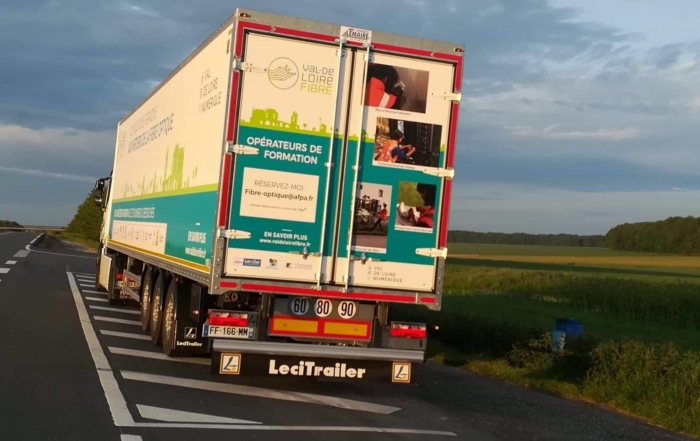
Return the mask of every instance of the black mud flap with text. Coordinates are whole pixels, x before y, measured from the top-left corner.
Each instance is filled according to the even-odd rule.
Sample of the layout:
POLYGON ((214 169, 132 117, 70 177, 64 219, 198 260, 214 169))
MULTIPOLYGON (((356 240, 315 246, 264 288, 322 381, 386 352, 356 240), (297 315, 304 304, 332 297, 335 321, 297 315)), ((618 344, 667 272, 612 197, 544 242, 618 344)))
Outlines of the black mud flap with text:
POLYGON ((233 352, 224 352, 212 351, 211 373, 220 375, 251 376, 279 378, 287 378, 300 381, 309 380, 325 381, 398 383, 409 384, 416 383, 416 363, 400 361, 384 361, 348 359, 344 360, 319 357, 280 356, 257 354, 244 354, 233 352))

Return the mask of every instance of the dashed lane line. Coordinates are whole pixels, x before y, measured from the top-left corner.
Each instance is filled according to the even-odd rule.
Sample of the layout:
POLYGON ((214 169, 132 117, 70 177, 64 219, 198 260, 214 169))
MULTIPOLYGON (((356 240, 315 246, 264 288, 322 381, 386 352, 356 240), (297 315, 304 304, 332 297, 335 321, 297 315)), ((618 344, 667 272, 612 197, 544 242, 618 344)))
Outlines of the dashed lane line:
POLYGON ((103 298, 89 297, 85 297, 86 300, 97 302, 102 302, 107 303, 108 301, 108 300, 103 298))
POLYGON ((119 337, 126 338, 141 340, 150 341, 150 336, 147 335, 130 333, 113 331, 105 330, 100 330, 101 334, 109 336, 119 337))
POLYGON ((161 352, 156 352, 136 350, 114 347, 108 347, 109 352, 114 354, 159 360, 193 364, 198 364, 207 366, 211 366, 211 360, 207 358, 198 358, 182 357, 172 358, 167 356, 161 352))
POLYGON ((9 260, 5 263, 8 265, 14 265, 18 262, 14 260, 9 260))
POLYGON ((322 405, 350 410, 363 411, 387 415, 401 410, 400 408, 348 399, 300 392, 287 392, 250 386, 206 381, 128 371, 120 371, 121 376, 126 380, 138 381, 203 390, 240 395, 322 405))
POLYGON ((141 313, 139 310, 114 308, 110 307, 98 306, 90 305, 90 309, 105 311, 120 313, 136 315, 140 315, 141 313))
POLYGON ((17 252, 13 257, 18 258, 24 258, 28 256, 29 255, 29 251, 25 250, 21 250, 17 252))
POLYGON ((5 274, 9 273, 10 269, 8 268, 0 268, 0 274, 5 274))
POLYGON ((99 316, 94 316, 94 320, 101 321, 114 323, 125 324, 130 325, 141 326, 141 322, 139 321, 126 320, 113 318, 109 317, 99 316))
POLYGON ((81 291, 85 294, 92 294, 107 295, 107 292, 98 291, 92 290, 83 290, 81 291))
POLYGON ((263 423, 253 421, 217 416, 198 413, 137 404, 136 407, 143 418, 154 420, 169 422, 192 423, 213 423, 236 424, 261 424, 263 423))

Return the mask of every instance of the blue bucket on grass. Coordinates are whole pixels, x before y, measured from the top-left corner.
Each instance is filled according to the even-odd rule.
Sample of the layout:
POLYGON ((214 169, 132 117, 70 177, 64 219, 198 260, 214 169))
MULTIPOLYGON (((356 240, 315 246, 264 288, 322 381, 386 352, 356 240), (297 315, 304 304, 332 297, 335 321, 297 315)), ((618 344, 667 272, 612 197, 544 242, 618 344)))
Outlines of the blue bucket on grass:
POLYGON ((552 335, 553 351, 560 351, 564 349, 565 342, 566 338, 575 338, 583 335, 583 326, 580 320, 560 319, 556 319, 552 335))

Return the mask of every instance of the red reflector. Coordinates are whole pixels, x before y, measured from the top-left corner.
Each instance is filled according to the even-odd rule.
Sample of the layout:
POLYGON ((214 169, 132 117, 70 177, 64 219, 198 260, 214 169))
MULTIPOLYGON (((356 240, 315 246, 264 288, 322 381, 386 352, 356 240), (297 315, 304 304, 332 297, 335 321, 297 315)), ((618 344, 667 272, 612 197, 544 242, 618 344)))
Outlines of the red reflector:
POLYGON ((390 336, 397 338, 407 338, 422 339, 426 338, 427 334, 426 326, 424 324, 410 323, 399 323, 391 322, 390 336))
POLYGON ((209 311, 209 324, 213 326, 223 326, 244 327, 248 327, 248 315, 243 313, 238 313, 223 311, 209 311))
POLYGON ((123 279, 123 275, 124 274, 121 273, 117 274, 116 278, 118 281, 122 281, 123 279))

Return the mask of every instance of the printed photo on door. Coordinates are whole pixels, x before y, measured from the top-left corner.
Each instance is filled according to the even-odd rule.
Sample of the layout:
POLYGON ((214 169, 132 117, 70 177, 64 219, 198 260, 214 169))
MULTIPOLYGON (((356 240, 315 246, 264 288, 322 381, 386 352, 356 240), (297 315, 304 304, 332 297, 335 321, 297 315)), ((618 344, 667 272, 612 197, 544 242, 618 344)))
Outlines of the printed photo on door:
POLYGON ((429 72, 410 68, 393 66, 384 64, 370 63, 368 67, 366 84, 365 101, 365 106, 398 111, 421 113, 425 115, 427 108, 427 103, 429 76, 429 72))
POLYGON ((400 182, 398 193, 395 219, 395 229, 401 231, 410 231, 424 233, 432 233, 434 229, 435 217, 435 206, 437 186, 433 184, 410 182, 400 182))
POLYGON ((376 124, 373 164, 380 166, 409 169, 440 166, 442 127, 437 125, 379 117, 376 124))
POLYGON ((357 189, 355 204, 355 210, 353 228, 353 239, 352 250, 357 251, 379 253, 386 253, 390 216, 392 212, 391 205, 391 197, 392 189, 390 185, 360 182, 357 189))

